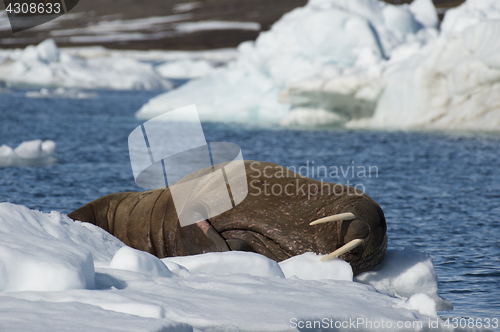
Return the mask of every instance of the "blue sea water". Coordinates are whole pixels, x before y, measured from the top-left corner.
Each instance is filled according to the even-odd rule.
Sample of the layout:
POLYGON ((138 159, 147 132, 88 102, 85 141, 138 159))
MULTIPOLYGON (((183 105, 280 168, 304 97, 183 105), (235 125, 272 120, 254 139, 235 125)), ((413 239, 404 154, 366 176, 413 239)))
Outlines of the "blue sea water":
MULTIPOLYGON (((453 311, 439 313, 444 317, 500 318, 500 135, 494 134, 354 131, 337 129, 301 130, 250 127, 238 125, 203 123, 207 141, 224 141, 236 143, 241 147, 244 158, 278 163, 298 169, 302 166, 302 174, 327 181, 355 185, 365 190, 384 210, 388 224, 389 248, 401 249, 408 246, 424 251, 432 257, 438 275, 440 294, 455 305, 453 311)), ((56 155, 58 162, 53 166, 0 168, 0 202, 11 202, 46 212, 56 210, 67 213, 94 199, 113 192, 141 190, 134 183, 128 155, 127 139, 130 132, 141 123, 132 114, 159 91, 98 91, 99 98, 84 100, 56 99, 29 99, 24 97, 25 90, 15 90, 10 94, 0 94, 0 143, 15 147, 23 141, 34 139, 50 139, 57 143, 56 155)))

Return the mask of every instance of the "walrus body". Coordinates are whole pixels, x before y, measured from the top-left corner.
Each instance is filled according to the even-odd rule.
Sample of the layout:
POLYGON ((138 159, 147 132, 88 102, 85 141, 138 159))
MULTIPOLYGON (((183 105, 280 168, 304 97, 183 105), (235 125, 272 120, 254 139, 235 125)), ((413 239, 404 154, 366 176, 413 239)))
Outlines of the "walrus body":
POLYGON ((257 252, 278 262, 306 252, 328 254, 355 239, 361 239, 359 246, 339 256, 351 264, 354 274, 369 270, 381 262, 387 248, 386 221, 381 208, 365 194, 350 187, 316 181, 301 176, 279 165, 261 162, 244 161, 248 184, 248 196, 235 207, 221 214, 185 227, 180 226, 170 188, 139 192, 127 192, 111 194, 95 200, 70 213, 72 219, 92 223, 104 229, 124 242, 128 246, 151 253, 159 257, 183 256, 211 252, 237 250, 257 252), (312 221, 338 214, 351 214, 351 220, 339 220, 310 226, 312 221))

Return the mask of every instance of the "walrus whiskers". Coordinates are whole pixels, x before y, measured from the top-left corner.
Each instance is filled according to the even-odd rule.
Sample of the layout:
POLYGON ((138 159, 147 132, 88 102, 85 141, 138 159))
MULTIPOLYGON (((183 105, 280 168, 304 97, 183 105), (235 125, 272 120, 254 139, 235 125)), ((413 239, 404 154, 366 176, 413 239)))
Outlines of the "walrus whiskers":
POLYGON ((363 240, 361 239, 354 239, 335 251, 321 258, 320 261, 325 261, 339 256, 355 248, 360 245, 363 240))
POLYGON ((319 219, 314 221, 310 223, 310 225, 314 225, 322 223, 345 220, 352 220, 356 218, 355 215, 350 212, 346 212, 348 213, 343 213, 330 216, 319 219))

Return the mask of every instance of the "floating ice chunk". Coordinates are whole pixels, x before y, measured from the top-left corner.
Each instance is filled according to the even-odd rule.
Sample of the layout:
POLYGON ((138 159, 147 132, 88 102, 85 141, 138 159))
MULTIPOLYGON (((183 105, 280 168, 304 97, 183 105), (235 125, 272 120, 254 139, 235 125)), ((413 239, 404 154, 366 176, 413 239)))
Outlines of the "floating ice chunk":
POLYGON ((41 146, 43 153, 47 156, 53 155, 55 151, 56 147, 56 143, 55 142, 50 140, 47 140, 42 142, 41 146))
POLYGON ((45 154, 43 150, 42 149, 42 141, 40 140, 34 140, 30 141, 22 142, 14 151, 18 157, 26 159, 38 159, 43 158, 45 154))
POLYGON ((57 160, 53 155, 56 148, 56 143, 50 140, 42 141, 38 140, 29 141, 23 142, 14 150, 5 144, 0 147, 0 167, 32 166, 41 166, 54 164, 57 160))
POLYGON ((153 65, 128 58, 116 58, 106 57, 86 59, 74 57, 66 53, 60 53, 53 40, 46 40, 35 47, 31 45, 25 48, 19 56, 12 56, 13 60, 0 63, 0 81, 4 82, 9 86, 53 86, 90 89, 167 89, 173 87, 170 82, 160 77, 154 69, 153 65))
POLYGON ((167 260, 162 260, 162 261, 172 273, 178 276, 182 277, 186 277, 190 276, 190 272, 183 266, 174 262, 167 260))
POLYGON ((7 145, 3 144, 0 148, 0 167, 10 167, 15 164, 17 157, 13 149, 7 145))
POLYGON ((160 259, 146 252, 137 250, 126 246, 124 246, 116 252, 110 264, 110 268, 126 270, 146 274, 157 277, 171 277, 172 273, 164 263, 160 259))
MULTIPOLYGON (((402 251, 394 250, 388 250, 383 261, 371 271, 365 272, 355 277, 355 281, 371 285, 380 292, 392 296, 400 297, 406 299, 410 298, 413 294, 422 293, 427 294, 436 304, 437 310, 452 310, 452 305, 438 295, 437 280, 437 276, 431 258, 425 253, 410 248, 406 248, 402 251)), ((416 297, 410 304, 418 304, 421 297, 416 297)))
POLYGON ((351 266, 345 261, 339 258, 334 259, 324 262, 320 261, 321 256, 310 252, 301 255, 292 257, 279 263, 280 266, 286 278, 296 276, 301 279, 308 280, 319 280, 323 279, 353 281, 353 274, 351 266))
POLYGON ((170 257, 161 259, 166 264, 172 262, 176 263, 184 267, 192 273, 203 273, 217 275, 232 273, 244 273, 256 276, 279 277, 284 279, 284 275, 278 263, 262 255, 250 252, 228 251, 230 252, 209 253, 198 255, 178 257, 170 257))

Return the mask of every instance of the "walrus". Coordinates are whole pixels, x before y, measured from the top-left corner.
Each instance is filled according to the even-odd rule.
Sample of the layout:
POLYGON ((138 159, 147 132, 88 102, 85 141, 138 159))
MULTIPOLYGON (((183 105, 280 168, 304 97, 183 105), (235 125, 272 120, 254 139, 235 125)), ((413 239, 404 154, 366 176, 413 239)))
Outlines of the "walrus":
POLYGON ((248 186, 248 195, 235 207, 221 214, 181 228, 169 187, 141 192, 124 192, 111 194, 97 199, 68 214, 70 218, 97 225, 118 238, 128 246, 151 253, 159 258, 235 250, 256 252, 278 262, 306 252, 313 252, 324 255, 324 259, 338 256, 351 264, 355 275, 373 268, 382 261, 387 248, 386 221, 382 210, 379 205, 361 191, 348 186, 314 180, 304 177, 280 165, 264 162, 244 161, 248 186))

